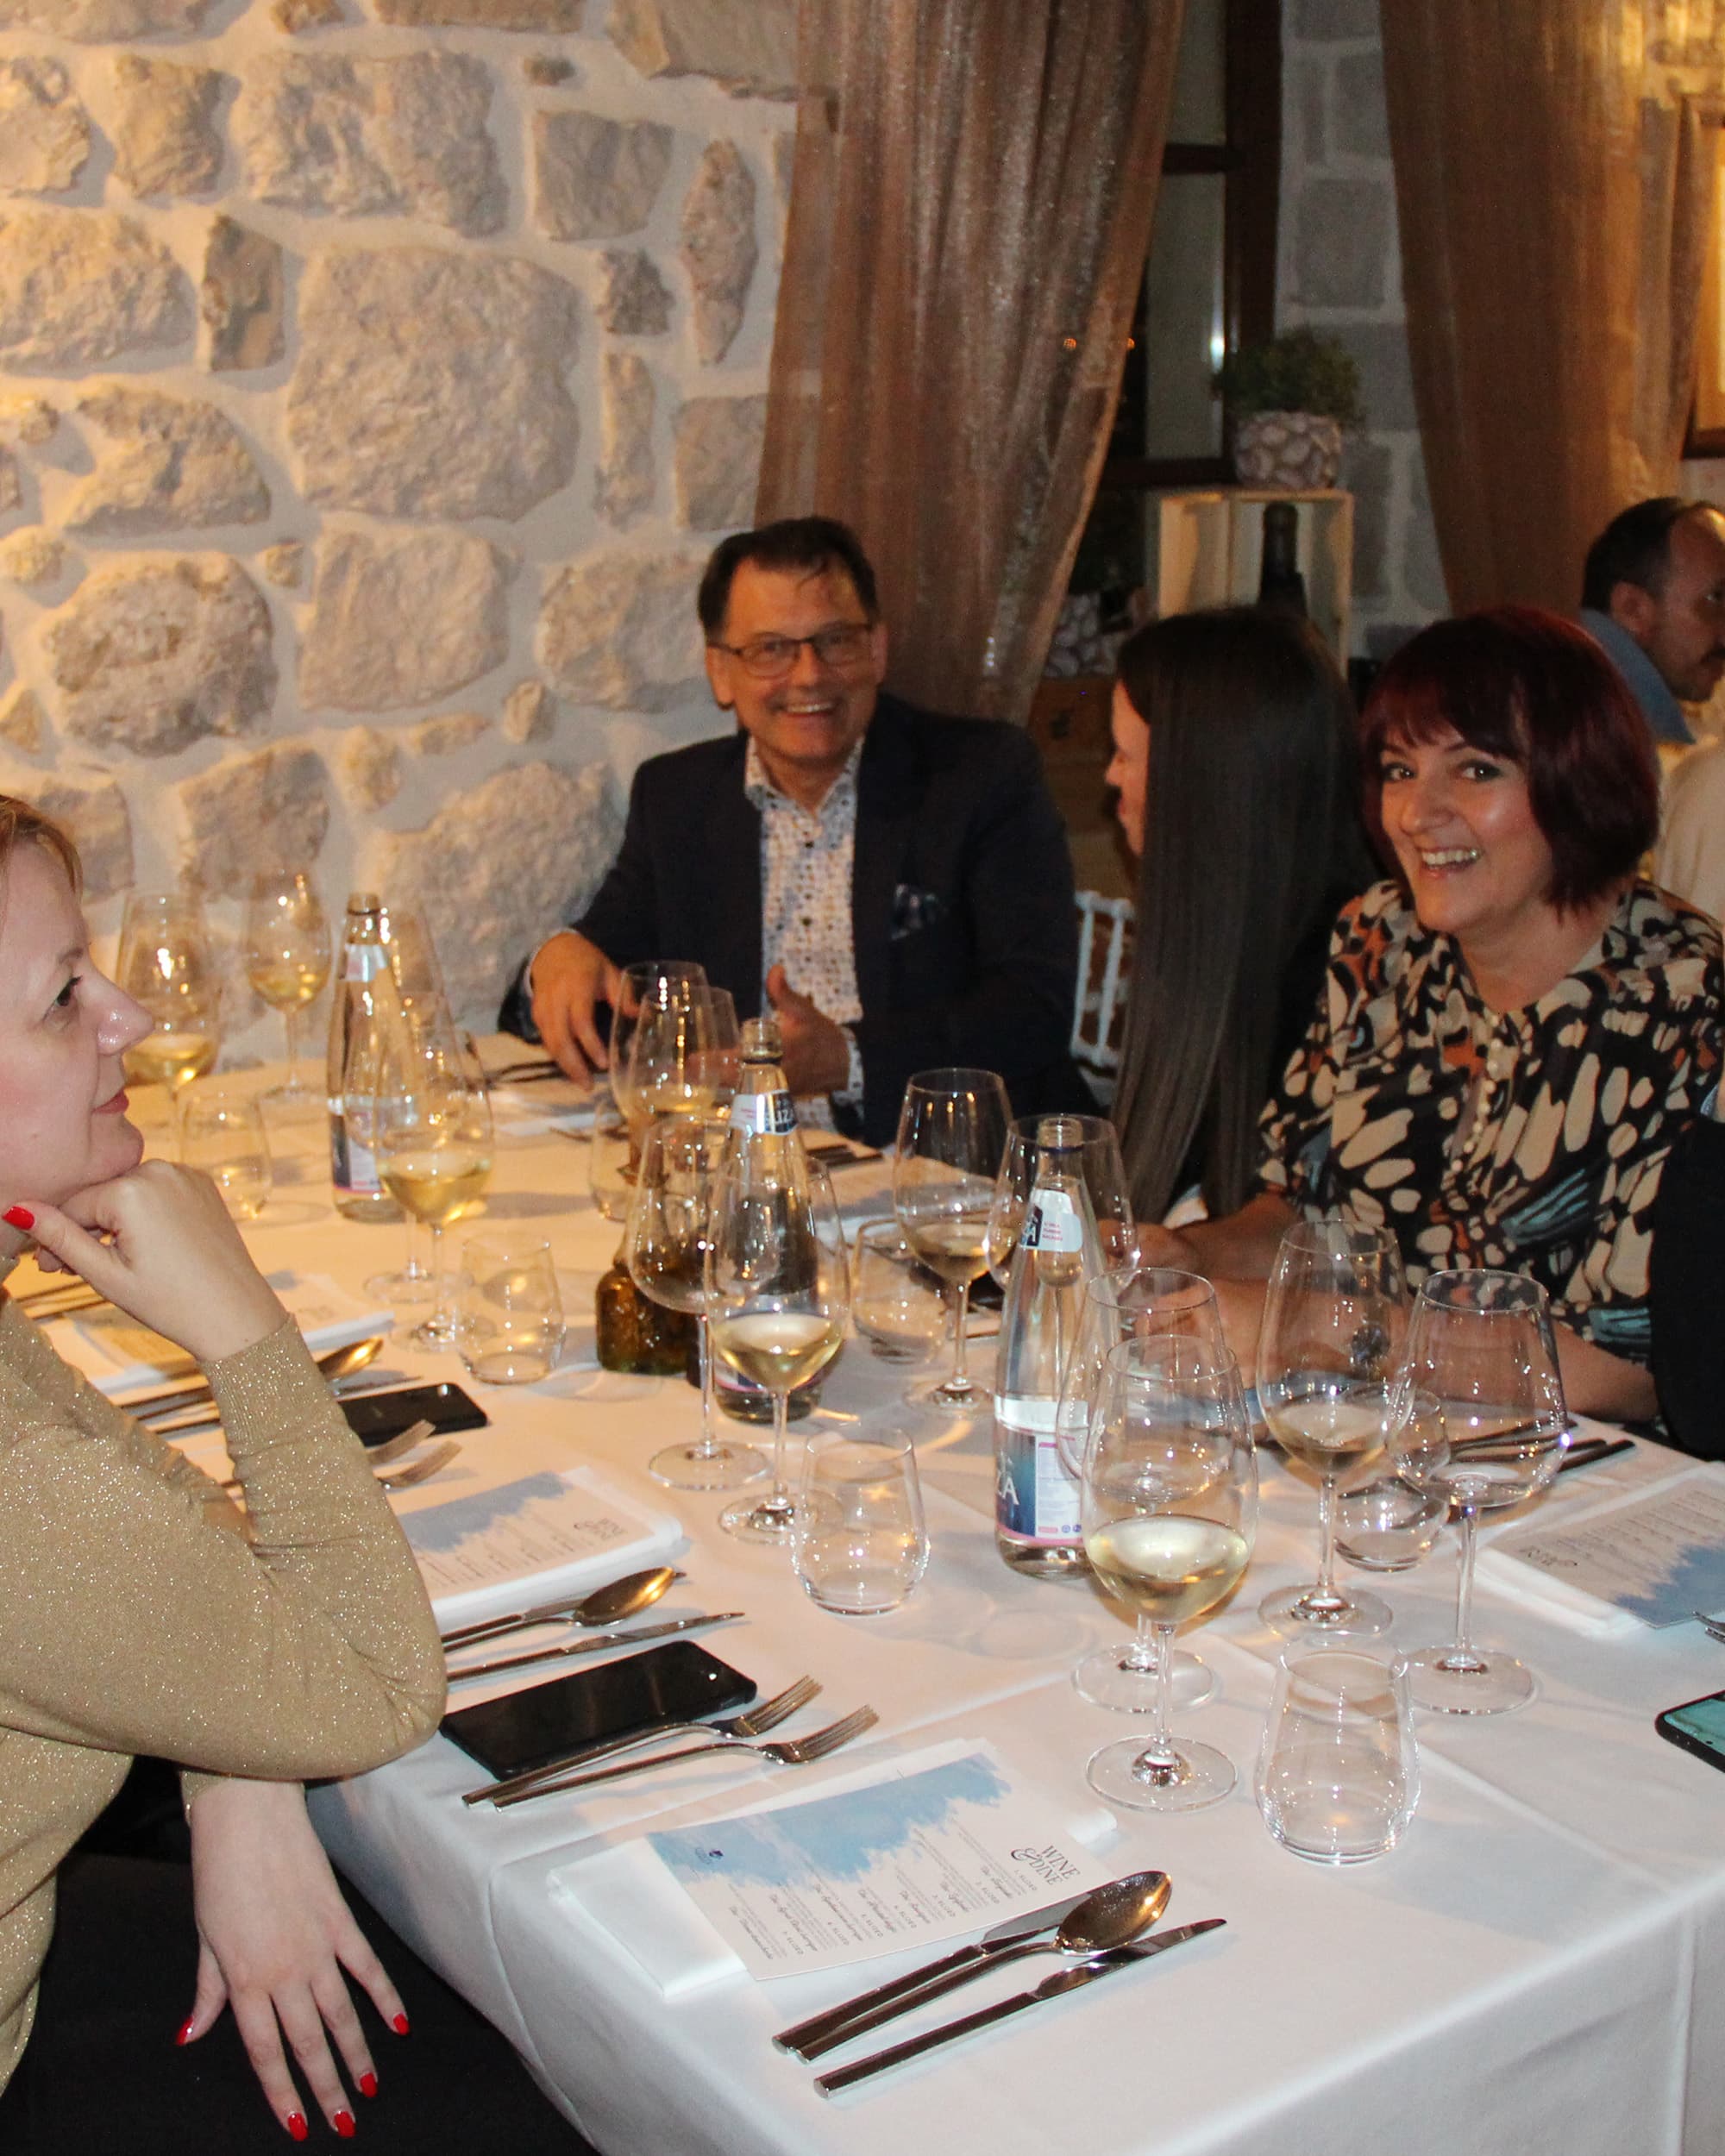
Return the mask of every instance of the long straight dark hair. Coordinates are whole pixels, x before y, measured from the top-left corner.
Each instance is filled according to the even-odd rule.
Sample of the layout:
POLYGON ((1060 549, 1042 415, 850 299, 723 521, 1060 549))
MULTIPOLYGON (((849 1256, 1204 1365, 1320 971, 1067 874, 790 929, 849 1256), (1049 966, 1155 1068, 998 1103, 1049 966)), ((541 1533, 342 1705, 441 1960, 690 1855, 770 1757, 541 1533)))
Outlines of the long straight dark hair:
POLYGON ((1176 1178, 1197 1144, 1201 1188, 1212 1216, 1234 1212, 1251 1194, 1257 1163, 1258 1114, 1279 1074, 1270 1068, 1284 1006, 1284 976, 1291 956, 1345 898, 1373 877, 1358 818, 1353 708, 1346 683, 1323 641, 1307 622, 1245 606, 1170 616, 1136 632, 1120 651, 1119 682, 1150 730, 1145 824, 1138 887, 1138 918, 1115 1112, 1137 1217, 1159 1219, 1177 1194, 1176 1178))

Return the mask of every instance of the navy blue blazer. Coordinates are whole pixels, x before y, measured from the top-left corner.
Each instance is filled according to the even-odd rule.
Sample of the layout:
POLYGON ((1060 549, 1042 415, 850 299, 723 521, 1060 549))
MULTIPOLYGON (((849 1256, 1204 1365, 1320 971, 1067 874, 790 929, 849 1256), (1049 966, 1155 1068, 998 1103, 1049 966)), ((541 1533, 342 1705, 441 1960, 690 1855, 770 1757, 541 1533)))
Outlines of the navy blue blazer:
MULTIPOLYGON (((874 1144, 892 1139, 906 1079, 924 1068, 961 1063, 1000 1071, 1020 1113, 1051 1106, 1094 1106, 1068 1054, 1076 984, 1076 937, 1073 876, 1066 837, 1029 736, 1007 723, 934 716, 882 693, 866 735, 860 762, 852 895, 854 948, 862 1016, 855 1027, 865 1076, 861 1132, 874 1144)), ((741 1018, 758 1012, 762 977, 761 818, 743 789, 747 736, 739 731, 647 760, 636 773, 620 854, 576 927, 618 965, 652 956, 699 961, 713 983, 731 990, 741 1018)), ((531 1031, 518 975, 499 1014, 505 1029, 531 1031)))

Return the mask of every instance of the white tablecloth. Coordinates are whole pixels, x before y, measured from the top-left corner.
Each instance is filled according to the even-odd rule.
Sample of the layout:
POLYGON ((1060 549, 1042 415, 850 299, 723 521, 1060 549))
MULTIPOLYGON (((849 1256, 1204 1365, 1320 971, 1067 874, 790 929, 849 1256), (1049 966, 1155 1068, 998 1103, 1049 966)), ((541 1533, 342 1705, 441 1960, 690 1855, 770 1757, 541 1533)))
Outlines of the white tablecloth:
MULTIPOLYGON (((1253 1614, 1264 1589, 1310 1571, 1315 1531, 1312 1488, 1266 1460, 1258 1557, 1236 1603, 1193 1640, 1221 1679, 1220 1700, 1186 1720, 1240 1767, 1235 1795, 1214 1810, 1164 1821, 1124 1814, 1110 1868, 1162 1865, 1175 1881, 1169 1921, 1226 1916, 1216 1937, 828 2103, 768 2040, 772 2030, 885 1972, 716 1986, 668 2003, 609 1934, 547 1883, 608 1840, 733 1807, 767 1772, 727 1758, 496 1814, 457 1802, 477 1772, 447 1739, 314 1800, 330 1849, 404 1934, 505 2031, 605 2156, 819 2156, 929 2149, 959 2156, 1083 2149, 1088 2156, 1716 2156, 1725 2143, 1725 1780, 1654 1735, 1655 1711, 1725 1683, 1725 1654, 1693 1629, 1603 1642, 1480 1588, 1480 1630, 1509 1642, 1541 1676, 1542 1696, 1522 1714, 1472 1724, 1421 1718, 1423 1801, 1400 1851, 1347 1872, 1303 1865, 1271 1843, 1250 1794, 1272 1645, 1253 1614)), ((1092 1589, 1019 1579, 994 1553, 987 1431, 934 1426, 920 1453, 935 1551, 924 1589, 901 1613, 860 1625, 823 1614, 796 1588, 785 1557, 718 1535, 716 1498, 666 1492, 644 1476, 645 1457, 698 1420, 690 1388, 599 1373, 593 1356, 591 1292, 618 1239, 585 1199, 586 1148, 536 1133, 502 1144, 486 1228, 530 1227, 554 1242, 574 1320, 566 1367, 530 1391, 474 1388, 495 1419, 416 1504, 579 1457, 684 1521, 689 1580, 664 1607, 747 1609, 712 1645, 770 1692, 806 1670, 823 1680, 822 1713, 874 1704, 879 1747, 984 1737, 1057 1804, 1079 1805, 1088 1752, 1139 1725, 1083 1703, 1069 1682, 1074 1660, 1122 1628, 1092 1589)), ((313 1128, 300 1174, 251 1232, 260 1259, 360 1281, 398 1260, 400 1229, 350 1227, 331 1213, 313 1128)), ((1455 1570, 1448 1553, 1386 1587, 1405 1641, 1448 1637, 1455 1570)), ((828 1406, 852 1413, 893 1398, 901 1382, 852 1344, 827 1387, 828 1406)), ((1645 1445, 1628 1460, 1569 1478, 1561 1502, 1672 1465, 1645 1445)), ((390 1348, 390 1363, 417 1375, 457 1374, 456 1364, 390 1348)))

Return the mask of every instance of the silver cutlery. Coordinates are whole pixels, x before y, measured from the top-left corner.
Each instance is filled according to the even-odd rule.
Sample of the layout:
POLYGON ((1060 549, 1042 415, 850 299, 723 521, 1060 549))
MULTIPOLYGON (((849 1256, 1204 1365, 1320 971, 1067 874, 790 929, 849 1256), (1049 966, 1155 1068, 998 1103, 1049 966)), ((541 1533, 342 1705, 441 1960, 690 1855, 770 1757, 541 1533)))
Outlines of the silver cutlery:
POLYGON ((580 1595, 561 1597, 519 1611, 457 1626, 440 1635, 446 1650, 472 1645, 502 1633, 549 1621, 565 1621, 584 1626, 605 1626, 621 1621, 659 1601, 672 1585, 687 1576, 666 1565, 627 1575, 580 1595))
POLYGON ((1143 1941, 1052 1972, 1034 1988, 815 2078, 814 2087, 827 2096, 912 2059, 1125 1968, 1129 1968, 1224 1926, 1226 1920, 1214 1919, 1176 1927, 1143 1941))
MULTIPOLYGON (((172 1416, 184 1408, 192 1407, 212 1396, 208 1379, 200 1377, 135 1398, 117 1402, 123 1411, 145 1422, 157 1421, 172 1416)), ((385 1346, 385 1336, 369 1336, 363 1339, 328 1351, 316 1358, 317 1368, 332 1386, 370 1366, 385 1346)))
POLYGON ((665 1720, 627 1736, 581 1746, 535 1768, 464 1794, 462 1802, 468 1806, 504 1797, 551 1776, 602 1760, 622 1752, 656 1743, 669 1735, 682 1733, 703 1733, 712 1729, 729 1736, 762 1737, 809 1702, 823 1688, 811 1677, 805 1677, 771 1699, 737 1714, 706 1721, 665 1720))
POLYGON ((631 1632, 603 1633, 574 1643, 534 1650, 521 1654, 449 1669, 448 1674, 451 1683, 477 1677, 490 1677, 546 1661, 572 1658, 621 1647, 633 1646, 697 1629, 739 1620, 746 1613, 731 1612, 695 1615, 664 1621, 631 1632))
POLYGON ((1590 1439, 1571 1449, 1560 1463, 1558 1471, 1562 1474, 1634 1451, 1634 1440, 1627 1438, 1615 1440, 1590 1439))
POLYGON ((1038 1953, 1052 1952, 1086 1960, 1132 1944, 1158 1920, 1170 1898, 1171 1884, 1164 1872, 1147 1871, 1110 1882, 1067 1903, 1056 1922, 1001 1927, 1009 1935, 998 1940, 992 1933, 981 1946, 965 1948, 917 1971, 854 1998, 774 2037, 775 2046, 809 2061, 992 1970, 1038 1953))
POLYGON ((59 1286, 40 1288, 16 1299, 20 1307, 31 1316, 48 1319, 105 1306, 109 1300, 84 1281, 76 1278, 59 1286))
MULTIPOLYGON (((422 1419, 394 1438, 367 1451, 367 1463, 374 1471, 399 1459, 413 1451, 434 1432, 435 1426, 429 1420, 422 1419)), ((229 1477, 220 1484, 224 1490, 235 1491, 242 1487, 239 1477, 229 1477)), ((428 1457, 437 1459, 440 1466, 448 1456, 450 1448, 440 1448, 440 1452, 428 1457)))
POLYGON ((513 1796, 497 1800, 497 1808, 533 1801, 545 1795, 587 1787, 710 1752, 740 1752, 776 1765, 802 1766, 824 1758, 877 1724, 878 1714, 866 1706, 825 1728, 798 1739, 774 1739, 762 1744, 725 1736, 666 1753, 654 1753, 587 1771, 544 1780, 513 1796))
POLYGON ((1725 1645, 1725 1620, 1697 1609, 1693 1614, 1696 1620, 1714 1641, 1725 1645))
POLYGON ((448 1439, 431 1451, 405 1467, 393 1471, 379 1474, 374 1477, 386 1491, 395 1492, 411 1488, 429 1480, 455 1459, 462 1449, 458 1441, 448 1439))

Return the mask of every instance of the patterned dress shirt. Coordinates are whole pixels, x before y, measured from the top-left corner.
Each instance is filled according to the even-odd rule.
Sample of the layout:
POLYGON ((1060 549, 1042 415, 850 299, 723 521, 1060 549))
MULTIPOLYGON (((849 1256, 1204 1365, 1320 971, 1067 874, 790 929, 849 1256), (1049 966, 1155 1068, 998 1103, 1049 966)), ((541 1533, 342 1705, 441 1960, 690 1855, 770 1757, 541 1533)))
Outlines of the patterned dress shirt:
MULTIPOLYGON (((848 1083, 830 1099, 848 1106, 859 1102, 862 1087, 862 1055, 848 1027, 862 1015, 856 981, 852 914, 852 891, 858 772, 862 744, 858 741, 836 780, 815 810, 806 809, 775 787, 751 737, 745 755, 744 794, 761 815, 762 1008, 768 1008, 765 976, 775 964, 783 965, 789 985, 846 1030, 850 1056, 848 1083)), ((829 1099, 824 1095, 800 1105, 801 1120, 819 1127, 834 1127, 829 1099)))

